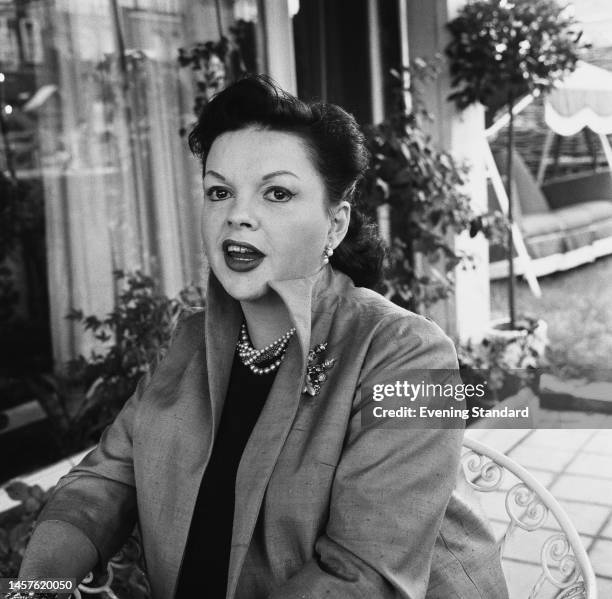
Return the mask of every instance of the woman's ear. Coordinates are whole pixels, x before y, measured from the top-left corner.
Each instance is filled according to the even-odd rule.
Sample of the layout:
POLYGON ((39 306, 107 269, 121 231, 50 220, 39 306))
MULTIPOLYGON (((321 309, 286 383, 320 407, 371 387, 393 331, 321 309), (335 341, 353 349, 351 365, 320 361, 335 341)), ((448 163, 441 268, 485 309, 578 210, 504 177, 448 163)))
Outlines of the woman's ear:
POLYGON ((350 220, 351 207, 348 201, 342 201, 330 211, 330 226, 328 238, 334 250, 343 240, 347 233, 350 220))

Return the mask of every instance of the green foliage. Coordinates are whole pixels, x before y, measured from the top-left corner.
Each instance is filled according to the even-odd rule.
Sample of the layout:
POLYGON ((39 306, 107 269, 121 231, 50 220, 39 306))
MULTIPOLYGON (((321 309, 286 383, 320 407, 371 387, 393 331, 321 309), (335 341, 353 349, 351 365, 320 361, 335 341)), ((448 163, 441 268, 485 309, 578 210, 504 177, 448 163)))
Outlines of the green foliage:
MULTIPOLYGON (((255 49, 255 36, 253 24, 239 19, 230 29, 230 37, 221 34, 219 41, 212 41, 200 42, 186 48, 179 48, 178 63, 181 68, 190 68, 193 76, 195 90, 193 112, 197 117, 203 108, 213 95, 220 91, 228 84, 236 80, 242 75, 248 72, 254 72, 256 67, 254 63, 255 49)), ((185 129, 181 129, 181 135, 185 134, 185 129)))
POLYGON ((206 103, 211 99, 213 95, 225 87, 230 53, 230 41, 227 37, 223 37, 218 41, 211 41, 195 44, 189 48, 179 48, 179 55, 178 60, 181 67, 191 67, 195 78, 196 94, 195 93, 194 113, 198 114, 206 103))
POLYGON ((475 102, 494 108, 507 104, 509 95, 516 98, 527 92, 541 93, 549 90, 555 82, 574 69, 578 58, 578 44, 581 34, 568 8, 560 6, 555 0, 479 0, 463 5, 457 17, 446 25, 453 38, 445 50, 449 60, 453 87, 461 87, 449 97, 461 110, 475 102))
POLYGON ((435 78, 439 70, 437 64, 418 59, 411 67, 413 111, 407 113, 401 75, 396 71, 391 71, 397 81, 395 109, 383 123, 365 128, 372 161, 364 186, 364 198, 371 214, 383 203, 389 203, 392 241, 386 265, 385 294, 393 301, 414 311, 420 304, 426 306, 449 296, 453 288, 453 270, 459 264, 465 264, 469 257, 456 251, 453 244, 453 235, 468 230, 473 237, 480 231, 488 232, 495 228, 486 216, 476 215, 464 190, 468 170, 465 165, 457 163, 451 154, 435 147, 424 126, 431 117, 425 108, 420 87, 426 80, 435 78), (415 264, 417 253, 424 255, 430 265, 420 274, 415 264))
POLYGON ((64 373, 50 377, 40 377, 30 382, 32 389, 49 418, 62 453, 70 453, 95 442, 104 428, 110 423, 133 392, 139 379, 149 375, 164 355, 173 332, 182 316, 203 306, 204 300, 201 289, 192 286, 182 290, 177 298, 170 299, 157 291, 153 279, 139 272, 127 274, 117 270, 115 277, 117 281, 125 281, 125 287, 118 297, 113 311, 103 318, 94 315, 86 316, 79 310, 73 310, 67 318, 81 323, 86 331, 90 331, 103 349, 94 351, 88 357, 82 356, 68 363, 64 373))

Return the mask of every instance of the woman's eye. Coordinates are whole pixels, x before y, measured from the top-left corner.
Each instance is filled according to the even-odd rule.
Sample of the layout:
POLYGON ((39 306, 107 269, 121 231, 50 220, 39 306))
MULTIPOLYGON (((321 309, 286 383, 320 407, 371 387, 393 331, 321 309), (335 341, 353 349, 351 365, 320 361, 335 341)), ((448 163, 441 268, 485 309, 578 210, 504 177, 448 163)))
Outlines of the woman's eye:
POLYGON ((265 198, 271 201, 278 202, 284 202, 290 200, 295 194, 291 192, 286 189, 279 187, 274 187, 267 190, 264 195, 265 198))
POLYGON ((206 196, 213 201, 218 201, 227 199, 229 197, 230 193, 228 190, 220 187, 213 187, 206 191, 206 196))

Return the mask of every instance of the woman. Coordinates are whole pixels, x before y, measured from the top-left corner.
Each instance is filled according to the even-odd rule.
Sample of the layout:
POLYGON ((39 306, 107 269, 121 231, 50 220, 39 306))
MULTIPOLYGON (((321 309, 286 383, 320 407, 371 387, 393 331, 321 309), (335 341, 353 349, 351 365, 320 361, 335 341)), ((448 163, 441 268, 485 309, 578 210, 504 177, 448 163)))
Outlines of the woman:
POLYGON ((148 574, 155 599, 189 596, 244 599, 341 598, 505 598, 506 590, 495 545, 469 494, 456 486, 462 430, 389 428, 361 419, 369 407, 368 385, 393 380, 409 370, 457 369, 456 353, 451 342, 433 322, 400 308, 368 289, 379 280, 382 260, 381 244, 353 206, 355 189, 368 163, 364 140, 353 118, 335 105, 302 103, 262 77, 248 77, 225 89, 208 104, 189 138, 192 149, 202 160, 204 181, 203 240, 211 270, 205 311, 184 319, 167 355, 148 383, 144 380, 93 451, 60 482, 39 521, 24 560, 20 577, 73 576, 80 580, 96 563, 104 563, 118 550, 137 521, 140 526, 148 574))

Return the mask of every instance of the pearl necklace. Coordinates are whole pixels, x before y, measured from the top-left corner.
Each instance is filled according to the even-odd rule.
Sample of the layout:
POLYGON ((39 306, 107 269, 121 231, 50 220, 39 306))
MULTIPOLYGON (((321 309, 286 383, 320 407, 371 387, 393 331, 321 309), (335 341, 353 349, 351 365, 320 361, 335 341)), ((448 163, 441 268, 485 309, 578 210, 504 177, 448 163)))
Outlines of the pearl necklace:
POLYGON ((285 356, 287 347, 290 340, 297 329, 292 328, 280 338, 263 348, 258 350, 253 347, 248 334, 246 323, 242 323, 240 333, 240 339, 237 344, 237 352, 243 364, 248 367, 254 374, 261 375, 267 374, 276 370, 282 362, 285 356), (275 361, 265 367, 260 367, 256 365, 267 362, 271 360, 275 361))

